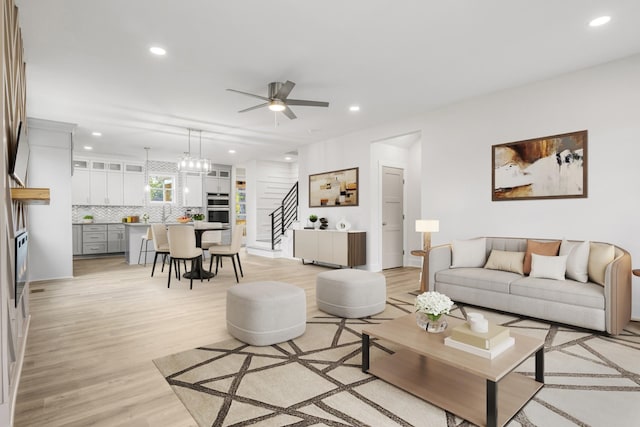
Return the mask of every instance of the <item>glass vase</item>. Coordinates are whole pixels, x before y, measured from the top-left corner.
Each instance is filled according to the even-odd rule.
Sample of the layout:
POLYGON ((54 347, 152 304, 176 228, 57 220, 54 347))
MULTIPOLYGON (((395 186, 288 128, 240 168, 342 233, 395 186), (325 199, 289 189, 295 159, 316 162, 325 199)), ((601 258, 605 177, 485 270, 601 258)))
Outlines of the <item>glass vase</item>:
POLYGON ((416 315, 416 320, 418 327, 425 330, 430 333, 440 333, 446 330, 448 324, 444 315, 436 315, 418 312, 416 315))

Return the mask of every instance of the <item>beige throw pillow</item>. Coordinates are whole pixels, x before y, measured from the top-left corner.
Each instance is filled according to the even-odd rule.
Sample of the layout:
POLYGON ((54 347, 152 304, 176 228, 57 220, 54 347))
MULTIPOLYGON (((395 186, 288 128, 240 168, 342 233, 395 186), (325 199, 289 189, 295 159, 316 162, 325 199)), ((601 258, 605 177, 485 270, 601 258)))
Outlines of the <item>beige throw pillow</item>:
POLYGON ((477 238, 479 239, 463 240, 454 240, 452 243, 452 263, 451 268, 474 267, 483 267, 486 261, 486 238, 477 238))
POLYGON ((529 274, 531 270, 531 255, 534 253, 539 255, 550 256, 554 256, 558 255, 558 253, 561 241, 541 242, 540 241, 528 240, 527 243, 527 247, 524 260, 524 273, 529 274))
POLYGON ((489 269, 505 271, 517 273, 523 275, 524 252, 516 252, 496 250, 492 250, 488 260, 484 267, 484 268, 489 269))
POLYGON ((604 286, 605 282, 605 272, 607 265, 613 261, 615 257, 615 250, 613 245, 590 242, 590 249, 588 267, 588 273, 589 279, 593 282, 604 286))
POLYGON ((590 246, 589 241, 579 242, 570 242, 566 240, 563 240, 560 246, 559 255, 567 255, 566 277, 580 282, 585 283, 588 281, 588 269, 590 246))
POLYGON ((538 255, 534 253, 532 256, 532 260, 530 277, 543 278, 559 280, 565 280, 565 276, 567 256, 548 256, 538 255))

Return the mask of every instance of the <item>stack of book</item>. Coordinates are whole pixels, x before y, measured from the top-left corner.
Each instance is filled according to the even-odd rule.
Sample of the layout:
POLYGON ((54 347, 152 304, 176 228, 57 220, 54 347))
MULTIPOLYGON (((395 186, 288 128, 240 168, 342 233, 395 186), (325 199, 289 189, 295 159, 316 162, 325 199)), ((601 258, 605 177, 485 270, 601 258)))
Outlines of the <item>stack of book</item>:
POLYGON ((511 337, 508 328, 490 323, 487 332, 476 332, 471 329, 469 323, 465 323, 451 329, 451 335, 445 338, 445 345, 469 352, 491 360, 515 344, 515 339, 511 337))

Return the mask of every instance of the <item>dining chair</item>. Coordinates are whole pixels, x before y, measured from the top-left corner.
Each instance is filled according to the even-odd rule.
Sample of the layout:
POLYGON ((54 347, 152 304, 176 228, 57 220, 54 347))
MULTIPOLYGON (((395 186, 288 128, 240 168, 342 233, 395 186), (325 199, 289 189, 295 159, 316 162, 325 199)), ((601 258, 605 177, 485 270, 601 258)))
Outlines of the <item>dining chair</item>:
POLYGON ((145 235, 141 236, 141 242, 138 261, 137 263, 140 264, 141 256, 143 252, 145 253, 145 257, 144 266, 146 266, 147 260, 147 255, 149 251, 148 247, 149 241, 153 241, 153 237, 151 227, 148 227, 145 235))
POLYGON ((156 264, 158 256, 162 254, 162 272, 164 269, 164 265, 166 258, 170 253, 167 232, 165 224, 152 224, 151 227, 152 239, 154 246, 155 253, 153 265, 151 275, 153 277, 156 264))
MULTIPOLYGON (((201 248, 204 250, 208 250, 210 247, 220 245, 222 244, 222 231, 218 230, 207 230, 202 234, 201 243, 201 248)), ((208 222, 205 226, 216 228, 222 228, 222 222, 208 222)))
MULTIPOLYGON (((168 289, 170 286, 172 266, 174 266, 178 274, 177 278, 180 280, 179 260, 186 261, 191 260, 191 271, 193 272, 196 267, 196 261, 202 257, 202 250, 196 246, 196 241, 194 228, 190 226, 176 226, 168 226, 168 237, 170 253, 169 273, 168 282, 168 289)), ((193 283, 193 273, 190 277, 190 289, 192 289, 193 283)))
POLYGON ((238 273, 236 266, 236 260, 237 258, 238 266, 242 277, 244 277, 239 255, 245 224, 240 224, 234 229, 230 245, 226 246, 213 246, 208 249, 211 256, 209 272, 211 272, 213 260, 214 256, 216 259, 216 269, 215 274, 217 275, 218 271, 218 267, 222 257, 230 257, 232 260, 237 283, 239 283, 238 273))

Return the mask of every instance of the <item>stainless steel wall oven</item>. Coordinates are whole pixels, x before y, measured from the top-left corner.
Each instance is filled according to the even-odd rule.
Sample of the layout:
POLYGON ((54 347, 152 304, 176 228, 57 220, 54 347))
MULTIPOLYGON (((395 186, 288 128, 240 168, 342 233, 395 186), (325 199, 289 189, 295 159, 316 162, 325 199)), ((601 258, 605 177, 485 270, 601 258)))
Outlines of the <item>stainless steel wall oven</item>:
POLYGON ((221 193, 207 193, 207 221, 212 222, 220 222, 224 224, 229 224, 231 219, 231 207, 229 194, 221 193))

